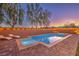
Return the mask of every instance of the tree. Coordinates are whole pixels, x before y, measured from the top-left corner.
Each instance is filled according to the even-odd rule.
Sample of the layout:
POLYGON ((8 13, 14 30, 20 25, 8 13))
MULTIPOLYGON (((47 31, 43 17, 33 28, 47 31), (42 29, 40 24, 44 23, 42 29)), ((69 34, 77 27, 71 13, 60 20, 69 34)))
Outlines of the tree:
POLYGON ((74 24, 76 23, 72 23, 68 24, 66 24, 65 23, 64 28, 66 27, 67 28, 74 28, 78 27, 74 24))
MULTIPOLYGON (((0 24, 3 23, 4 19, 4 16, 3 9, 7 9, 4 7, 5 4, 0 4, 0 24)), ((6 5, 6 6, 7 6, 8 5, 6 5)))
POLYGON ((7 3, 3 3, 5 4, 0 4, 1 8, 0 6, 0 13, 1 11, 0 16, 1 14, 0 19, 0 23, 3 23, 3 21, 8 25, 9 25, 13 28, 15 25, 19 23, 19 25, 21 25, 23 20, 20 19, 22 19, 24 15, 24 11, 21 7, 19 8, 18 8, 20 4, 13 3, 15 4, 9 3, 10 4, 7 3))
POLYGON ((32 26, 33 28, 34 22, 33 17, 33 13, 32 8, 30 4, 27 4, 27 15, 29 19, 30 23, 32 26))
POLYGON ((70 24, 68 25, 73 28, 77 27, 74 23, 72 23, 70 24))
POLYGON ((46 9, 44 12, 43 10, 42 22, 44 27, 50 26, 49 25, 50 22, 49 19, 50 16, 48 15, 50 15, 48 11, 46 9))
POLYGON ((22 25, 24 17, 24 11, 21 6, 20 4, 19 7, 19 20, 18 21, 19 25, 22 25))
POLYGON ((33 27, 34 25, 37 29, 38 26, 42 26, 40 27, 45 26, 47 27, 48 26, 50 22, 49 19, 49 13, 46 9, 45 11, 42 7, 41 8, 39 4, 27 4, 27 15, 29 19, 30 23, 32 26, 33 27))

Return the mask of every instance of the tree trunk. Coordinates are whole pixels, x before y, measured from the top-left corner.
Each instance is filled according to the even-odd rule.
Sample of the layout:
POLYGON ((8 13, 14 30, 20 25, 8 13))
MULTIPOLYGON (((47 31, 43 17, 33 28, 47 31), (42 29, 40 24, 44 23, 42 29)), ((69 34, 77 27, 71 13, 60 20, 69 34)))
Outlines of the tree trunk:
POLYGON ((13 28, 14 28, 14 25, 10 26, 13 28))

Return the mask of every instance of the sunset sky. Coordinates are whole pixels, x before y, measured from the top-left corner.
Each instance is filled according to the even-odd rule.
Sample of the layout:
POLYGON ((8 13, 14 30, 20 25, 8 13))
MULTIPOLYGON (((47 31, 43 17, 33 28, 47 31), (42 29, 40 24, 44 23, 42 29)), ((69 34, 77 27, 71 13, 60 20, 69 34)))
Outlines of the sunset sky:
MULTIPOLYGON (((50 26, 61 26, 65 24, 74 23, 77 25, 79 25, 79 4, 58 4, 54 3, 50 4, 46 3, 44 4, 40 4, 41 7, 43 7, 43 9, 46 9, 52 13, 50 20, 51 20, 50 26)), ((29 24, 30 23, 25 23, 28 22, 28 18, 27 17, 23 18, 25 19, 23 25, 23 26, 27 26, 28 28, 29 24)), ((22 4, 23 9, 26 11, 27 11, 27 6, 26 5, 28 4, 22 4)), ((3 26, 5 25, 3 24, 2 24, 3 26)), ((25 13, 26 13, 26 12, 25 11, 25 13)))
POLYGON ((63 24, 76 23, 74 24, 79 25, 79 4, 42 4, 44 8, 45 8, 51 12, 52 14, 52 19, 51 17, 52 22, 51 22, 50 26, 54 26, 52 25, 57 26, 62 26, 63 24))
POLYGON ((51 20, 50 18, 51 22, 50 26, 62 26, 63 24, 76 23, 74 24, 79 25, 79 4, 57 4, 53 3, 51 4, 46 3, 48 4, 44 3, 46 4, 40 4, 40 6, 44 8, 45 9, 46 9, 52 13, 51 20))

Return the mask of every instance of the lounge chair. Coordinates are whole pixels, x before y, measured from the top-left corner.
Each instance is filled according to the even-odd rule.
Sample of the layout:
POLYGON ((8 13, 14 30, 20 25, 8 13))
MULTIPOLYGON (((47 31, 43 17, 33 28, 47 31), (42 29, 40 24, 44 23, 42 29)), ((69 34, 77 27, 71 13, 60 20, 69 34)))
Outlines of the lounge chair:
POLYGON ((9 34, 10 37, 15 38, 20 38, 20 36, 11 34, 9 34))
POLYGON ((6 37, 2 35, 0 35, 0 40, 9 40, 13 38, 10 37, 6 37))
POLYGON ((9 40, 13 38, 9 37, 5 37, 5 39, 8 39, 9 40))

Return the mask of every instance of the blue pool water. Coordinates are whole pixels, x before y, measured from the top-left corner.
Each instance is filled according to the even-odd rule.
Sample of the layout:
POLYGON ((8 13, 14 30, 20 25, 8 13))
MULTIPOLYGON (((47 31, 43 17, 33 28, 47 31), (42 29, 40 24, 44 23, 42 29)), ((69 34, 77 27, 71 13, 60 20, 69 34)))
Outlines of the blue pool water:
POLYGON ((43 42, 47 44, 51 43, 49 41, 49 37, 56 37, 54 36, 59 37, 64 37, 66 35, 63 33, 58 33, 54 34, 56 33, 52 34, 51 33, 49 34, 44 34, 35 36, 29 37, 31 38, 26 38, 21 41, 22 45, 28 46, 26 45, 31 45, 37 42, 43 42))

